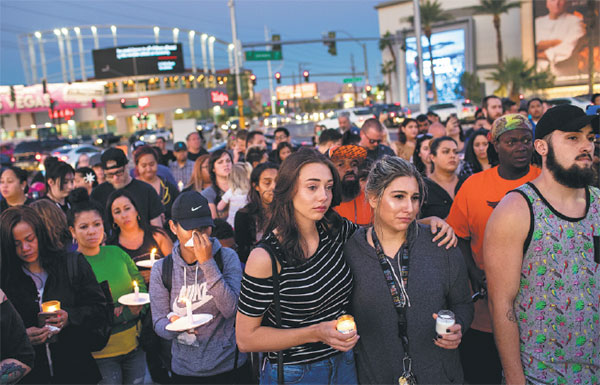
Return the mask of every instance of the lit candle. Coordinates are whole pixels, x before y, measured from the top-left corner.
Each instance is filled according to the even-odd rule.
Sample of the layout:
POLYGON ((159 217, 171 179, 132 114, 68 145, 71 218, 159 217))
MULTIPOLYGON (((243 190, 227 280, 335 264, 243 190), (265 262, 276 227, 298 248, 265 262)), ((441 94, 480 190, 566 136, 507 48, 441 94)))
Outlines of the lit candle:
POLYGON ((137 281, 134 280, 133 282, 134 290, 134 297, 137 302, 139 299, 139 287, 137 281))
POLYGON ((179 191, 182 191, 184 187, 184 183, 180 180, 178 183, 178 187, 179 191))
POLYGON ((188 318, 190 323, 194 322, 193 321, 192 309, 192 305, 191 300, 190 300, 186 297, 185 296, 184 300, 186 304, 186 312, 187 318, 188 318))
POLYGON ((353 316, 349 315, 341 315, 337 320, 337 322, 336 327, 339 332, 344 334, 348 334, 356 330, 356 325, 353 316))
POLYGON ((152 248, 150 256, 150 260, 153 265, 155 261, 155 255, 157 251, 157 249, 156 248, 152 248))
POLYGON ((437 315, 436 324, 436 333, 439 335, 448 334, 447 329, 455 324, 455 317, 454 313, 448 310, 440 310, 437 315))
POLYGON ((43 302, 41 306, 42 306, 42 312, 47 313, 52 313, 61 310, 60 305, 60 301, 54 300, 51 301, 43 302))

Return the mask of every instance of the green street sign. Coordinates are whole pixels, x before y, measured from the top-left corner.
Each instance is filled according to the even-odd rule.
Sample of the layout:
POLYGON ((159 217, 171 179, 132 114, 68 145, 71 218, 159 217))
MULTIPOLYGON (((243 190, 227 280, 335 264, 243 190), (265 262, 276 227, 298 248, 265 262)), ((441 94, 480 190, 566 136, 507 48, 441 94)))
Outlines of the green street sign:
POLYGON ((247 61, 259 61, 278 60, 282 60, 282 51, 246 51, 245 56, 247 61))
POLYGON ((343 79, 343 83, 346 84, 350 83, 354 83, 362 81, 362 77, 352 77, 354 78, 349 78, 343 79))

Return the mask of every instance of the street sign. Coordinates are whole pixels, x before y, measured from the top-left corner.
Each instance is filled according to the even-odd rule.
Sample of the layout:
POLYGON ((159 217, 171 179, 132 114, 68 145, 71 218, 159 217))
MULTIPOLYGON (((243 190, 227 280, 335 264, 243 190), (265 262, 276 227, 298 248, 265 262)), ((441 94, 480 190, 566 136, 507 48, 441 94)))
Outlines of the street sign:
POLYGON ((282 51, 246 51, 245 56, 247 61, 257 61, 278 60, 282 60, 282 51))
POLYGON ((362 77, 352 77, 354 78, 349 78, 343 79, 343 83, 346 84, 350 83, 354 83, 362 81, 362 77))

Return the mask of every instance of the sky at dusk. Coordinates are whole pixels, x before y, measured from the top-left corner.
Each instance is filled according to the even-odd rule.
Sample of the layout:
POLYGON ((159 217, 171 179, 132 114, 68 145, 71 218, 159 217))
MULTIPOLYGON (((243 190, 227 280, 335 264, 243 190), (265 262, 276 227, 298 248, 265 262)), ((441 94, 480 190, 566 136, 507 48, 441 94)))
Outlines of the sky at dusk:
MULTIPOLYGON (((55 28, 96 25, 139 26, 161 26, 160 42, 172 42, 172 27, 193 29, 200 33, 206 33, 231 43, 231 29, 229 9, 226 0, 192 1, 100 1, 96 0, 54 1, 1 0, 0 5, 0 85, 23 84, 25 79, 17 41, 17 35, 42 31, 50 31, 55 28)), ((365 0, 307 1, 270 1, 236 0, 238 36, 242 43, 264 41, 264 26, 281 35, 282 40, 318 39, 328 31, 344 31, 356 37, 377 37, 379 33, 377 11, 373 8, 379 1, 365 0)), ((332 56, 327 53, 327 48, 323 43, 283 46, 283 62, 273 62, 273 72, 278 71, 284 76, 282 84, 291 84, 292 80, 286 77, 298 72, 299 65, 313 74, 350 72, 350 57, 353 53, 357 72, 363 72, 364 62, 362 48, 355 42, 339 42, 337 46, 338 56, 332 56)), ((375 84, 383 80, 380 72, 381 54, 375 41, 368 41, 367 46, 370 83, 375 84)), ((58 46, 54 38, 54 44, 46 43, 45 49, 48 65, 49 81, 61 82, 58 46)), ((154 43, 151 30, 142 31, 119 29, 119 45, 154 43), (121 37, 121 33, 138 34, 129 38, 121 37)), ((268 87, 266 62, 245 62, 244 67, 252 70, 258 76, 257 91, 268 87)), ((227 53, 224 46, 215 44, 216 69, 228 68, 227 53)), ((113 46, 110 29, 99 29, 101 48, 113 46)), ((191 66, 186 36, 180 35, 180 40, 185 43, 183 47, 186 69, 191 66)), ((310 81, 341 81, 344 76, 326 78, 314 77, 310 81)), ((202 68, 200 44, 196 43, 197 67, 202 68)), ((93 44, 90 38, 84 41, 85 50, 91 48, 93 44)), ((82 28, 83 34, 92 35, 88 28, 82 28)), ((74 60, 78 79, 78 56, 74 60)), ((93 76, 93 70, 90 66, 87 71, 88 76, 93 76)), ((91 66, 91 55, 86 58, 87 65, 91 66)), ((338 36, 344 37, 344 33, 338 32, 338 36)), ((77 45, 73 40, 74 51, 77 45)))

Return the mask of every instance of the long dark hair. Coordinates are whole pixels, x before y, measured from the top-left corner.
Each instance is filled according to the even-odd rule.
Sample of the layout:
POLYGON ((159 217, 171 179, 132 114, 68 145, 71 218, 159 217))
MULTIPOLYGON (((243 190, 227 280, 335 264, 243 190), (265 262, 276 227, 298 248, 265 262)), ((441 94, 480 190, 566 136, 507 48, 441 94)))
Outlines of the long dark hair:
POLYGON ((59 160, 55 157, 47 157, 44 162, 45 172, 45 181, 48 192, 50 188, 47 181, 51 180, 60 179, 59 187, 62 191, 66 176, 70 174, 74 175, 75 173, 74 169, 67 163, 63 162, 59 160))
POLYGON ((17 206, 6 209, 0 216, 0 248, 2 259, 1 281, 3 287, 10 285, 10 279, 16 279, 25 275, 22 269, 24 263, 18 256, 16 250, 16 243, 13 234, 13 230, 16 225, 21 222, 27 223, 33 230, 36 236, 38 243, 38 257, 42 268, 50 274, 55 273, 58 265, 62 263, 62 250, 52 242, 42 220, 33 208, 26 206, 17 206))
POLYGON ((279 166, 276 164, 271 162, 267 162, 257 165, 252 171, 250 177, 250 183, 251 187, 248 193, 248 204, 240 210, 256 218, 257 226, 257 231, 262 231, 266 224, 266 213, 262 203, 262 199, 256 188, 259 184, 260 178, 264 171, 271 169, 279 170, 279 166))
MULTIPOLYGON (((405 144, 407 140, 407 135, 403 132, 402 128, 398 128, 398 141, 403 144, 405 144)), ((413 122, 418 125, 418 124, 417 120, 411 118, 407 118, 401 123, 401 127, 406 128, 409 123, 413 122)))
POLYGON ((277 230, 286 263, 299 266, 305 260, 294 212, 293 198, 298 189, 298 180, 301 169, 306 165, 315 163, 325 165, 330 169, 333 179, 333 195, 331 204, 323 219, 330 233, 335 236, 341 225, 341 217, 332 209, 341 202, 341 188, 339 176, 336 168, 331 161, 318 151, 310 148, 303 148, 291 154, 281 165, 277 179, 272 202, 270 206, 271 214, 265 232, 267 233, 277 230))
MULTIPOLYGON (((474 151, 474 142, 477 136, 483 136, 488 137, 489 130, 482 128, 473 132, 467 142, 465 148, 465 154, 464 161, 469 163, 472 167, 474 173, 483 171, 483 168, 478 159, 474 151)), ((497 156, 495 152, 494 147, 491 142, 489 144, 487 150, 488 161, 492 167, 497 163, 497 156)))
POLYGON ((121 230, 119 226, 115 224, 114 218, 112 212, 112 205, 116 199, 123 197, 127 198, 138 213, 138 218, 137 220, 138 224, 145 234, 149 231, 151 231, 152 227, 148 221, 143 215, 140 211, 135 200, 130 192, 124 189, 120 189, 112 192, 109 196, 107 201, 107 205, 105 210, 106 214, 106 220, 107 224, 111 229, 111 233, 108 239, 108 243, 113 243, 118 240, 121 230))
POLYGON ((433 135, 427 133, 417 135, 417 140, 415 150, 413 154, 413 162, 418 171, 424 176, 426 176, 426 165, 421 159, 419 155, 422 146, 425 141, 433 139, 433 135))
MULTIPOLYGON (((455 139, 449 136, 443 136, 435 139, 430 142, 430 154, 436 156, 437 156, 437 152, 439 147, 443 142, 450 141, 454 143, 458 146, 458 144, 455 139)), ((435 165, 432 160, 431 167, 431 171, 433 174, 435 167, 435 165)))
POLYGON ((214 170, 214 166, 216 162, 220 159, 223 154, 227 154, 233 164, 233 160, 231 154, 225 149, 220 149, 215 151, 210 155, 209 162, 209 171, 210 177, 212 184, 213 189, 215 190, 216 194, 215 205, 220 201, 222 196, 224 193, 217 184, 216 178, 217 180, 216 174, 214 170))

